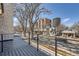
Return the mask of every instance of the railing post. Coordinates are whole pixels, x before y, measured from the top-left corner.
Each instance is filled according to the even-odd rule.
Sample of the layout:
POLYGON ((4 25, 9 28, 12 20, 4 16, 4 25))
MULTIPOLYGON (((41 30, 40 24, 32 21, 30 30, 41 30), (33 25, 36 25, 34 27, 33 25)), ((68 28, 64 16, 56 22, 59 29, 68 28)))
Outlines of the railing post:
POLYGON ((37 52, 39 49, 39 34, 37 34, 37 52))
POLYGON ((28 42, 30 46, 30 32, 29 33, 29 41, 28 39, 29 42, 28 42))
POLYGON ((1 52, 3 52, 3 34, 1 34, 1 52))
POLYGON ((57 56, 57 38, 55 36, 55 56, 57 56))

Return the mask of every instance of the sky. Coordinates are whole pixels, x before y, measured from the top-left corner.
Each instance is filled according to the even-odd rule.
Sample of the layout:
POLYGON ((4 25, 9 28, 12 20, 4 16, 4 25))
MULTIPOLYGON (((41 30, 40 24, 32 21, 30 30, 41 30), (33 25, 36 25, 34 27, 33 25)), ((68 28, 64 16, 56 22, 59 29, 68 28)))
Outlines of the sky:
POLYGON ((48 18, 52 19, 56 17, 60 17, 61 19, 61 23, 62 23, 67 26, 70 26, 74 23, 78 21, 79 21, 79 4, 72 4, 64 3, 66 4, 62 3, 64 4, 58 4, 52 3, 50 4, 45 4, 41 5, 48 9, 52 11, 52 15, 44 15, 44 17, 48 17, 48 18))
MULTIPOLYGON (((66 3, 45 3, 40 5, 43 7, 44 7, 49 10, 52 11, 52 14, 48 15, 42 14, 41 16, 45 18, 48 18, 52 20, 54 19, 52 18, 59 17, 61 18, 61 23, 65 25, 70 27, 70 26, 76 22, 78 22, 79 20, 79 4, 75 3, 70 4, 66 3)), ((16 19, 15 18, 14 23, 16 23, 15 26, 17 23, 16 19)))

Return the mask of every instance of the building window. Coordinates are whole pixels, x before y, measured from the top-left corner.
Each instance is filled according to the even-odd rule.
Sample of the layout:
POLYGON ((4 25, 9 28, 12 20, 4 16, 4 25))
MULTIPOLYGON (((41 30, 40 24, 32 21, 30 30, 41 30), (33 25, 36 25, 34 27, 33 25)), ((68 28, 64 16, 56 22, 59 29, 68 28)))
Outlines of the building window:
POLYGON ((0 3, 0 14, 1 16, 4 12, 3 5, 4 4, 0 3))

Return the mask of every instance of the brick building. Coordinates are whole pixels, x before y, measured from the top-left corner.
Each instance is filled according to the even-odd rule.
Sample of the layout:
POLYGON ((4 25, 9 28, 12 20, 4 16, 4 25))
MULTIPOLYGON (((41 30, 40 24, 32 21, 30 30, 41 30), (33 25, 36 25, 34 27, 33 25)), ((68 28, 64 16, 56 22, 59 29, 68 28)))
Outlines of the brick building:
POLYGON ((47 31, 47 27, 48 25, 50 29, 51 25, 51 20, 46 18, 40 18, 42 19, 38 20, 34 27, 35 31, 37 28, 37 31, 42 31, 43 33, 47 31))

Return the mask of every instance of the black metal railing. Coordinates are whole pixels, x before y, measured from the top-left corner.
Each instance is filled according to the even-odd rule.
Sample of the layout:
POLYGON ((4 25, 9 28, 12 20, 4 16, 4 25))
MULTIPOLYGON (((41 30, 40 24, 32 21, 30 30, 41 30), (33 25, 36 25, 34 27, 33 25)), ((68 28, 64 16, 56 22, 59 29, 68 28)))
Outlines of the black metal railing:
POLYGON ((55 56, 60 55, 65 55, 63 56, 70 55, 79 55, 79 39, 78 41, 79 37, 78 39, 76 38, 71 38, 73 39, 68 38, 64 38, 62 37, 61 39, 61 36, 50 36, 52 37, 48 36, 48 38, 45 34, 45 38, 43 35, 37 35, 37 40, 33 40, 36 41, 37 45, 37 52, 39 49, 39 45, 41 45, 49 49, 50 49, 55 52, 55 56), (73 42, 72 43, 72 41, 73 41, 73 42))
MULTIPOLYGON (((39 48, 40 46, 39 45, 41 45, 51 50, 50 50, 55 52, 55 56, 59 55, 60 54, 60 55, 64 55, 65 56, 65 55, 74 55, 72 53, 74 53, 78 55, 79 54, 79 43, 78 42, 79 42, 79 40, 77 40, 76 38, 72 38, 72 39, 70 39, 66 37, 64 38, 62 36, 57 35, 55 36, 54 34, 53 36, 49 36, 49 35, 40 35, 40 34, 35 34, 36 36, 35 39, 32 41, 36 43, 36 47, 38 52, 39 51, 39 48), (75 43, 72 43, 73 40, 75 43), (69 41, 70 41, 70 42, 69 41), (76 43, 77 42, 77 43, 76 43), (76 44, 75 44, 76 43, 76 44), (77 43, 78 43, 78 44, 77 43)), ((32 43, 30 42, 31 40, 30 39, 28 43, 30 42, 30 43, 32 43)), ((29 34, 30 35, 30 34, 29 34)), ((79 39, 79 38, 78 39, 79 39)))
POLYGON ((1 34, 1 52, 3 52, 3 34, 1 34))
POLYGON ((39 49, 39 34, 37 34, 37 52, 39 49))
POLYGON ((15 33, 8 33, 6 34, 0 34, 1 39, 0 37, 1 48, 1 52, 3 52, 4 48, 4 41, 7 41, 3 39, 5 39, 5 37, 3 36, 8 35, 8 38, 6 39, 9 39, 9 35, 13 35, 15 33))

